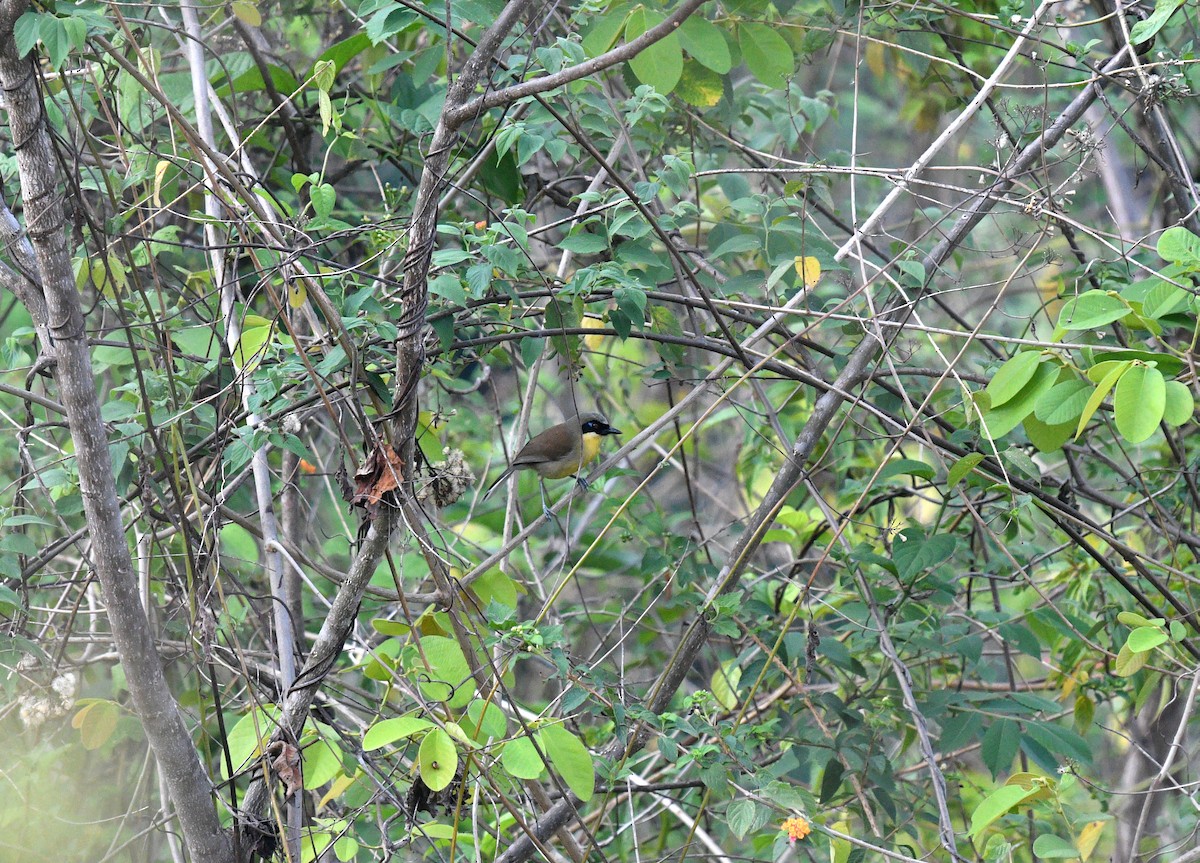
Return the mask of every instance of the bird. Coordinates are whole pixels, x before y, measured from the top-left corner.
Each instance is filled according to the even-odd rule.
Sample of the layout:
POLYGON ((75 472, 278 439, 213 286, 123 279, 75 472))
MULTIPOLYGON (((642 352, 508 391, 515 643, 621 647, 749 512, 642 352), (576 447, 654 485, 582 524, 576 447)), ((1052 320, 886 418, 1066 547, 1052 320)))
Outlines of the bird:
MULTIPOLYGON (((586 489, 590 484, 580 474, 584 466, 598 455, 601 440, 605 436, 620 435, 621 431, 610 425, 606 418, 598 412, 584 412, 545 430, 530 439, 517 453, 510 464, 488 488, 484 495, 484 500, 502 482, 516 471, 527 469, 535 471, 542 480, 574 477, 580 487, 586 489)), ((542 487, 543 512, 549 512, 542 487)))

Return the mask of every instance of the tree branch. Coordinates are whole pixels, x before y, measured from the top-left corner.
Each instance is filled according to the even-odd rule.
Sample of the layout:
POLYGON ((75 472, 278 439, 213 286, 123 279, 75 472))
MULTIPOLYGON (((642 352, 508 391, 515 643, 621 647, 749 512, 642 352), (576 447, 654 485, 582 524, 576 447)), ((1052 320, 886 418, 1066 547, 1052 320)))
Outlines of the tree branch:
POLYGON ((108 619, 136 713, 141 722, 176 810, 191 859, 200 863, 223 863, 231 859, 231 847, 216 815, 210 783, 185 722, 165 680, 161 663, 138 593, 131 557, 123 528, 106 435, 101 417, 86 336, 86 326, 72 270, 62 201, 55 169, 56 161, 45 122, 32 60, 18 56, 12 29, 28 4, 23 0, 8 0, 0 5, 0 74, 19 171, 27 230, 45 298, 48 330, 57 354, 55 377, 73 441, 81 495, 92 542, 92 563, 103 592, 108 619))

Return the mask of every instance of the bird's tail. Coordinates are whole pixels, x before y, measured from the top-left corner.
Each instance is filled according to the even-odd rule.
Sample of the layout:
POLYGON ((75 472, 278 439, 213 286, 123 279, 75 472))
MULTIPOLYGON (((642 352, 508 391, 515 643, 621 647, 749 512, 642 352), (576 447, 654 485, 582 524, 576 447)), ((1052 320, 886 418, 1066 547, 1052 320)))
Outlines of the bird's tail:
POLYGON ((510 476, 514 471, 513 467, 509 465, 487 489, 481 499, 481 500, 485 500, 490 496, 494 489, 510 476))

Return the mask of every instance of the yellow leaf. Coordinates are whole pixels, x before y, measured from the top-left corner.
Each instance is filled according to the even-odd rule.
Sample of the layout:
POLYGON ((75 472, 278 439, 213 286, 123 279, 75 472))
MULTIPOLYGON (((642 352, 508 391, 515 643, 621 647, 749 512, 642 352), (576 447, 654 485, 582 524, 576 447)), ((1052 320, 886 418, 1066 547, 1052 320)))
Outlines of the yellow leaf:
POLYGON ((154 174, 154 179, 152 199, 153 204, 156 208, 161 207, 161 188, 166 171, 170 167, 170 163, 166 160, 159 160, 156 164, 154 174))
POLYGON ((806 289, 810 289, 816 285, 820 278, 821 272, 821 267, 819 262, 815 257, 809 256, 803 257, 797 256, 795 259, 795 264, 797 275, 801 277, 806 289))
POLYGON ((343 794, 354 782, 357 777, 342 774, 335 778, 332 782, 329 789, 317 804, 317 812, 321 811, 327 803, 343 794))
POLYGON ((873 74, 880 79, 884 78, 887 72, 885 60, 885 52, 884 45, 879 42, 870 42, 867 46, 865 52, 865 59, 868 67, 873 74))
POLYGON ((740 682, 742 671, 735 659, 727 660, 713 673, 710 686, 712 694, 718 703, 727 710, 733 710, 738 704, 737 688, 740 682))
MULTIPOLYGON (((584 336, 583 340, 585 345, 588 350, 594 351, 598 350, 604 339, 604 334, 590 334, 584 336)), ((599 318, 589 315, 584 315, 581 322, 581 326, 586 329, 599 330, 604 328, 604 324, 599 318)))
POLYGON ((247 25, 253 27, 257 27, 261 26, 262 20, 261 15, 254 3, 249 0, 235 0, 232 4, 232 11, 237 18, 247 25))
POLYGON ((302 308, 307 299, 307 289, 301 280, 290 280, 288 286, 288 303, 291 308, 296 309, 302 308))
POLYGON ((1081 830, 1075 845, 1080 854, 1080 858, 1086 863, 1093 852, 1103 831, 1106 821, 1098 820, 1089 823, 1081 830))

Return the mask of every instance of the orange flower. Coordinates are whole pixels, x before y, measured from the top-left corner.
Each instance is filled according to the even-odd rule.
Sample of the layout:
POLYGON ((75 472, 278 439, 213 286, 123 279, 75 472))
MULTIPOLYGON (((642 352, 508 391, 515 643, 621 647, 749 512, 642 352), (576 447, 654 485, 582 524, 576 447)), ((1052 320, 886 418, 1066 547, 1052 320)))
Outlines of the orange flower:
POLYGON ((781 830, 787 834, 789 844, 794 845, 796 841, 807 837, 811 832, 811 825, 803 817, 792 817, 785 820, 781 826, 781 830))

